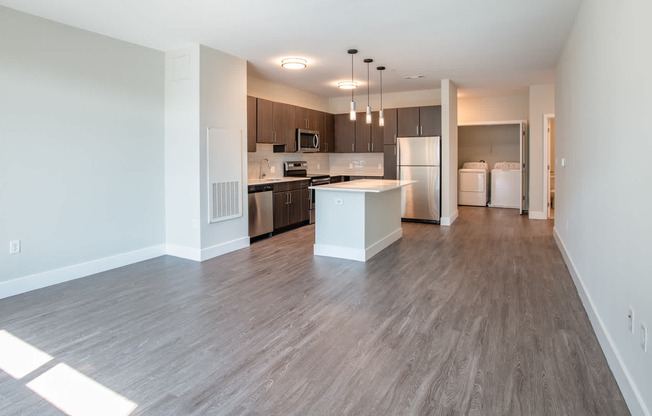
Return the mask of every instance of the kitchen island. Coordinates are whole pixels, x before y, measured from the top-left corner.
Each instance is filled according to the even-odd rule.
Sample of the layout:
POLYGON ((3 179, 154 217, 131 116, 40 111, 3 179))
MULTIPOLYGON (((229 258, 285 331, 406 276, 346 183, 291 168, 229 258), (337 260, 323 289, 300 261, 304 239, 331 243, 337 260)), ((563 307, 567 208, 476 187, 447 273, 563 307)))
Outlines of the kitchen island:
POLYGON ((362 261, 366 261, 402 237, 401 218, 401 188, 415 181, 363 179, 313 187, 316 195, 316 213, 314 255, 334 257, 362 261))

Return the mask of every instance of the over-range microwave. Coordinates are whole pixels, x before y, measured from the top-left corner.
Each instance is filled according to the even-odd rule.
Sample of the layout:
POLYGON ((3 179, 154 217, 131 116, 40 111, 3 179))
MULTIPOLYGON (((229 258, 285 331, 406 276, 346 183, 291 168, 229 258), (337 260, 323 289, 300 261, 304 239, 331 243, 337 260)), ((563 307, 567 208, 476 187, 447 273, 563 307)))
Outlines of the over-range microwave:
POLYGON ((319 132, 310 130, 301 129, 297 129, 297 151, 304 152, 318 152, 320 147, 319 138, 319 132))

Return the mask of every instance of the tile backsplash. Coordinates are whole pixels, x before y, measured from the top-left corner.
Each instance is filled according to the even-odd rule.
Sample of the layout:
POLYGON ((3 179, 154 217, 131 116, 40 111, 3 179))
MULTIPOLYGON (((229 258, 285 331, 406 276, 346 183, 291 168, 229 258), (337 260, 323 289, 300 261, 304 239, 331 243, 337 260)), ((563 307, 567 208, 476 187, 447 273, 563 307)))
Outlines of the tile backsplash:
POLYGON ((334 175, 383 176, 383 153, 304 153, 300 152, 292 153, 273 153, 273 145, 265 144, 257 144, 257 151, 248 153, 248 178, 255 179, 260 177, 261 165, 267 178, 278 178, 283 177, 283 162, 288 161, 308 161, 308 173, 321 173, 334 175), (263 159, 269 160, 273 172, 272 173, 263 159))

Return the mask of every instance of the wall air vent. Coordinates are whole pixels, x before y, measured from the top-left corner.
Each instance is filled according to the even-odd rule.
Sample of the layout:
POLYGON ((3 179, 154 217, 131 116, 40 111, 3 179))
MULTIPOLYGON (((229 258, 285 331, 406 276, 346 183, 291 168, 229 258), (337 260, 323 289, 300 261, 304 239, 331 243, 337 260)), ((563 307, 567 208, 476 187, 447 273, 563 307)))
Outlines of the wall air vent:
POLYGON ((211 218, 211 222, 221 221, 227 219, 241 217, 240 190, 241 185, 239 181, 212 183, 212 197, 211 218))
POLYGON ((243 196, 242 191, 242 133, 238 130, 208 128, 207 134, 208 142, 207 162, 208 168, 208 222, 213 223, 242 217, 243 196))

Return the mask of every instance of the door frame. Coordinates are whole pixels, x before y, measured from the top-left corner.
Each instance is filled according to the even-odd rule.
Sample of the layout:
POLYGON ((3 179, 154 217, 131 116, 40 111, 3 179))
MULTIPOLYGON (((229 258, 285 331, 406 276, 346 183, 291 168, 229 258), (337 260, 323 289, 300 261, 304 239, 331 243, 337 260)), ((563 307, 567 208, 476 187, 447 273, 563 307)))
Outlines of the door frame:
POLYGON ((550 124, 550 120, 555 118, 555 113, 543 114, 543 164, 542 162, 543 170, 542 174, 543 180, 543 200, 546 205, 545 209, 546 219, 550 219, 551 200, 550 199, 550 164, 555 162, 553 161, 549 162, 550 146, 550 137, 548 129, 550 124))

